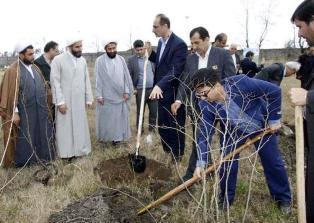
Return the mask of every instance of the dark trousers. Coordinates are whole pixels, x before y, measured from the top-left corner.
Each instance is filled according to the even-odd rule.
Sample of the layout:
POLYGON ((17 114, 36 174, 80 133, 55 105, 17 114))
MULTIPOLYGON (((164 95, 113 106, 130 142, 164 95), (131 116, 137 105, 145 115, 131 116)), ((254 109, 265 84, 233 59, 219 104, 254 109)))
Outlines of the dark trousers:
MULTIPOLYGON (((270 193, 273 199, 278 202, 291 202, 291 193, 287 173, 282 159, 278 147, 278 140, 276 134, 272 134, 263 137, 263 138, 255 143, 255 148, 259 148, 258 154, 259 154, 264 171, 265 176, 270 193)), ((221 188, 220 199, 223 199, 231 204, 234 199, 236 188, 237 177, 238 169, 238 165, 239 153, 230 161, 223 163, 220 169, 220 179, 221 177, 220 186, 221 188)), ((234 137, 228 135, 224 138, 227 142, 224 143, 225 147, 223 149, 224 156, 240 146, 245 143, 246 138, 234 144, 234 137)), ((254 135, 248 136, 253 139, 256 134, 252 134, 254 135)), ((238 140, 241 136, 239 133, 237 137, 238 140)))
POLYGON ((168 153, 171 153, 177 158, 184 155, 185 141, 185 109, 182 105, 178 111, 176 116, 173 116, 171 112, 171 104, 173 103, 173 99, 168 101, 164 94, 164 99, 158 101, 158 131, 161 138, 161 141, 164 151, 168 153))
MULTIPOLYGON (((152 88, 149 88, 145 90, 144 110, 144 114, 146 105, 147 104, 149 111, 149 125, 148 129, 150 132, 153 131, 156 126, 157 107, 158 106, 156 100, 150 100, 149 97, 150 93, 151 95, 152 88)), ((137 89, 136 99, 137 111, 137 118, 136 125, 138 128, 140 109, 141 100, 143 89, 137 89)))
MULTIPOLYGON (((306 164, 306 171, 305 176, 306 174, 305 184, 305 188, 306 208, 307 222, 310 223, 310 222, 314 222, 314 153, 313 136, 309 133, 308 128, 308 123, 306 122, 311 122, 311 120, 309 119, 306 121, 304 121, 304 132, 305 144, 306 164)), ((309 127, 310 125, 311 127, 313 123, 310 123, 309 127)))
POLYGON ((197 136, 194 134, 198 132, 197 131, 196 126, 197 128, 196 120, 195 116, 191 115, 189 115, 189 116, 191 120, 192 132, 193 136, 192 149, 191 154, 189 160, 188 166, 185 175, 191 177, 192 177, 195 169, 196 168, 196 164, 198 159, 198 153, 196 147, 197 140, 197 136))

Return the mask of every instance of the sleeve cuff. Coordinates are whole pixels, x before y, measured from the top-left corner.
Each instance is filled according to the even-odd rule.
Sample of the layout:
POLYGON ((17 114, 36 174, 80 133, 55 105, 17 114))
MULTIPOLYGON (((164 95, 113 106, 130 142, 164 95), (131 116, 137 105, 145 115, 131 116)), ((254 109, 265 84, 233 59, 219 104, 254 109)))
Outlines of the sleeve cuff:
POLYGON ((278 120, 268 120, 268 124, 269 126, 276 125, 277 125, 281 123, 280 119, 278 120))
POLYGON ((205 168, 207 164, 205 161, 201 160, 197 160, 196 166, 199 167, 205 168))
POLYGON ((180 100, 175 100, 175 102, 182 104, 182 101, 180 100))

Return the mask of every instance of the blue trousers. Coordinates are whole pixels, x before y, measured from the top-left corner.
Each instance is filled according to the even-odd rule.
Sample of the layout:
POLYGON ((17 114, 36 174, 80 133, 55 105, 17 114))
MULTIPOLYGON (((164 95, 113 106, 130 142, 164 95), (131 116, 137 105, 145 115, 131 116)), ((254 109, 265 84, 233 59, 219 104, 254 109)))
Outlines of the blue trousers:
POLYGON ((158 116, 157 114, 158 122, 158 131, 161 138, 161 142, 163 147, 163 150, 168 153, 171 153, 177 158, 184 155, 185 143, 185 109, 182 105, 178 111, 176 116, 173 116, 171 112, 171 103, 174 101, 168 101, 163 100, 158 102, 158 116))
MULTIPOLYGON (((271 196, 276 202, 291 202, 291 193, 287 173, 282 159, 278 147, 278 140, 276 134, 270 134, 265 136, 260 140, 255 143, 255 148, 259 148, 258 154, 259 154, 264 171, 264 173, 271 196)), ((220 185, 221 189, 220 198, 226 202, 227 201, 232 204, 235 195, 237 179, 239 154, 233 157, 235 158, 225 163, 221 166, 220 173, 221 182, 220 185)), ((235 139, 240 139, 242 134, 234 133, 238 137, 236 138, 227 134, 227 138, 226 136, 223 149, 224 156, 229 153, 244 144, 247 138, 244 137, 236 143, 234 143, 235 139)), ((254 138, 257 134, 253 134, 247 137, 254 138)))

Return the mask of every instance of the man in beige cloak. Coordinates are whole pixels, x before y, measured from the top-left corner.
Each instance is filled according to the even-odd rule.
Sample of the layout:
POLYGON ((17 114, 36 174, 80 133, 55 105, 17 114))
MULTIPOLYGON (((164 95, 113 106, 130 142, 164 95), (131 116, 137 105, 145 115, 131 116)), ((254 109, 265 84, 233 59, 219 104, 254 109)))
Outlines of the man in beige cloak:
POLYGON ((82 56, 82 40, 73 38, 67 41, 68 50, 60 55, 55 57, 51 65, 51 83, 53 98, 53 102, 56 107, 56 142, 58 154, 61 158, 69 158, 86 155, 90 153, 91 149, 91 145, 89 129, 86 108, 92 106, 93 98, 88 70, 86 61, 82 56))

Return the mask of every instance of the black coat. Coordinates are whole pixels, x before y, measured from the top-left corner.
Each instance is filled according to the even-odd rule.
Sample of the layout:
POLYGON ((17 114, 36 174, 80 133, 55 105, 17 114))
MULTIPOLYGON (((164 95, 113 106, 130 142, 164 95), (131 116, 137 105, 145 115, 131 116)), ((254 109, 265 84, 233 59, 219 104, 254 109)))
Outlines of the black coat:
POLYGON ((250 77, 254 77, 256 74, 256 73, 260 71, 260 68, 258 68, 255 62, 250 60, 249 58, 244 58, 241 62, 241 66, 243 74, 244 74, 250 77))
POLYGON ((43 55, 41 55, 41 56, 34 61, 34 62, 40 69, 46 81, 50 82, 50 74, 51 68, 50 66, 46 61, 43 55))
POLYGON ((280 86, 280 84, 284 76, 284 74, 285 66, 281 63, 274 63, 264 68, 254 76, 256 79, 260 79, 277 85, 280 86))
POLYGON ((314 60, 314 58, 310 58, 305 64, 301 63, 302 65, 299 71, 303 72, 301 79, 301 84, 302 88, 308 90, 306 106, 305 119, 305 140, 306 146, 308 150, 307 157, 306 180, 306 203, 307 211, 306 209, 307 217, 307 222, 314 222, 314 139, 313 135, 314 131, 314 68, 312 60, 314 60))

